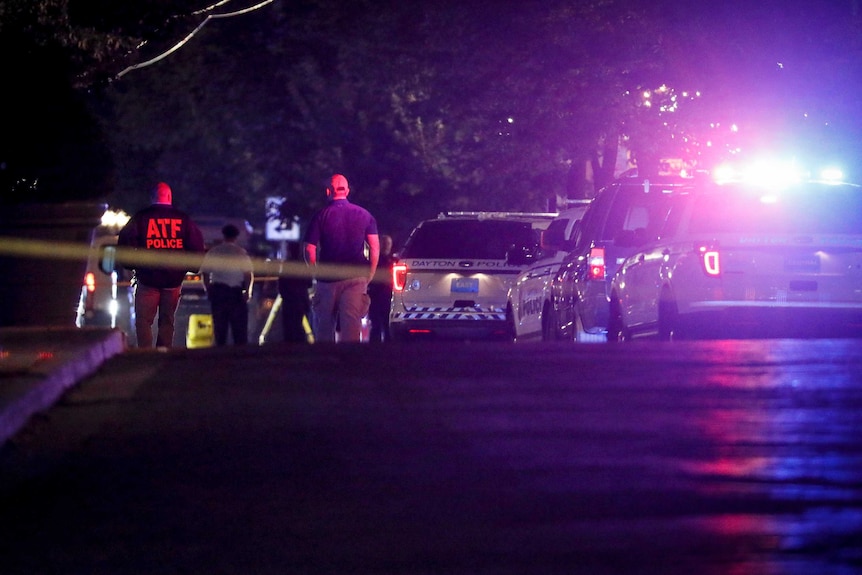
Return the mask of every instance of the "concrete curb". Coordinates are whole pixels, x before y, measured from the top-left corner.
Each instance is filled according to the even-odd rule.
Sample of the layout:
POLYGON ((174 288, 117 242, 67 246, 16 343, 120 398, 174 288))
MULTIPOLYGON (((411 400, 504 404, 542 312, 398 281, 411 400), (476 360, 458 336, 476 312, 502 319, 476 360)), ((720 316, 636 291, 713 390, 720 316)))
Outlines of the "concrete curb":
POLYGON ((2 328, 0 332, 0 344, 2 348, 2 358, 0 362, 0 446, 20 431, 33 415, 50 407, 73 385, 92 374, 108 359, 126 350, 124 334, 118 330, 100 329, 8 328, 2 328))

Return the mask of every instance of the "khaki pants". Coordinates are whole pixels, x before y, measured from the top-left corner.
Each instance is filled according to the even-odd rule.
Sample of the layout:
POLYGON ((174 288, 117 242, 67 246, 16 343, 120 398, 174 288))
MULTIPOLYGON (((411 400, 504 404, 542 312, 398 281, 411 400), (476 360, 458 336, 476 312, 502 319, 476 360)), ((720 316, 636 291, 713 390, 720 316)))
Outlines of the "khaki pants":
POLYGON ((339 342, 357 342, 361 341, 362 318, 367 315, 370 304, 370 298, 367 293, 368 282, 366 278, 354 278, 345 280, 330 282, 316 281, 312 298, 313 328, 315 342, 336 342, 336 327, 339 326, 339 342))

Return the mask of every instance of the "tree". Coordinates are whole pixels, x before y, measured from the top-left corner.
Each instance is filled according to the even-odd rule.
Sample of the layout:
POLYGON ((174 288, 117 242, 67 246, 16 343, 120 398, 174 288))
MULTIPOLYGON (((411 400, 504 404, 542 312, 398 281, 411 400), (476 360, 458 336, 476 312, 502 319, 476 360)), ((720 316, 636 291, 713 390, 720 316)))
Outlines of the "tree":
MULTIPOLYGON (((78 102, 82 121, 74 136, 59 133, 68 111, 49 120, 31 91, 21 104, 52 138, 75 142, 89 132, 91 161, 81 158, 74 165, 92 165, 83 178, 116 204, 131 209, 146 199, 142 192, 157 179, 169 180, 179 191, 178 199, 196 213, 223 211, 260 219, 266 196, 282 196, 304 218, 323 202, 322 186, 334 170, 348 174, 357 200, 377 214, 384 228, 402 238, 415 222, 445 209, 545 209, 550 198, 585 194, 583 169, 615 154, 617 141, 623 139, 638 159, 685 155, 702 160, 717 149, 706 144, 752 137, 766 116, 786 125, 807 106, 790 98, 804 86, 818 116, 858 110, 859 90, 845 90, 839 78, 859 79, 859 20, 851 2, 819 9, 804 2, 767 2, 749 9, 741 5, 692 7, 673 2, 526 0, 489 3, 448 0, 386 4, 365 0, 345 4, 337 0, 275 1, 256 11, 201 27, 207 14, 256 4, 253 0, 231 0, 227 5, 194 1, 141 0, 121 4, 107 0, 0 0, 4 23, 10 13, 21 31, 14 39, 3 24, 3 40, 52 51, 54 81, 62 83, 68 102, 78 102), (794 56, 791 72, 765 81, 764 68, 778 60, 778 48, 794 56), (818 64, 831 72, 829 93, 812 91, 804 82, 818 64), (195 32, 182 48, 150 66, 136 68, 195 32), (782 29, 763 25, 776 15, 785 20, 782 29), (99 125, 86 127, 83 102, 99 125)), ((34 139, 21 154, 4 141, 5 174, 50 171, 25 162, 43 150, 34 139)), ((59 152, 43 163, 54 168, 68 153, 59 152)), ((599 179, 614 175, 607 161, 597 170, 599 179)), ((33 70, 30 64, 17 70, 21 79, 33 70)), ((73 178, 57 176, 54 182, 71 182, 73 178)), ((73 191, 57 187, 56 197, 73 191)))
POLYGON ((119 72, 120 68, 144 53, 134 47, 169 39, 172 34, 164 31, 182 20, 187 20, 205 6, 202 2, 150 0, 133 4, 83 0, 0 0, 0 56, 9 89, 8 110, 16 116, 0 138, 0 195, 3 202, 48 201, 106 198, 115 186, 113 160, 116 156, 106 143, 92 112, 102 109, 99 87, 119 72), (189 10, 185 17, 176 11, 189 10))

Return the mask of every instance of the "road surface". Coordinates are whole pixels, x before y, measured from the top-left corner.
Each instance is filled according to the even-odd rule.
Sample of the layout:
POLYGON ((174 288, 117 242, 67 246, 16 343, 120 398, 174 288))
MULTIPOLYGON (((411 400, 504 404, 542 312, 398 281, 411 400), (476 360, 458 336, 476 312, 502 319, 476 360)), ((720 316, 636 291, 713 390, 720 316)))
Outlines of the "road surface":
POLYGON ((270 345, 222 350, 130 351, 109 359, 98 373, 70 390, 59 404, 35 419, 0 451, 0 558, 3 574, 76 573, 412 574, 568 574, 572 573, 841 574, 862 572, 862 341, 805 341, 775 340, 582 345, 444 344, 270 345))

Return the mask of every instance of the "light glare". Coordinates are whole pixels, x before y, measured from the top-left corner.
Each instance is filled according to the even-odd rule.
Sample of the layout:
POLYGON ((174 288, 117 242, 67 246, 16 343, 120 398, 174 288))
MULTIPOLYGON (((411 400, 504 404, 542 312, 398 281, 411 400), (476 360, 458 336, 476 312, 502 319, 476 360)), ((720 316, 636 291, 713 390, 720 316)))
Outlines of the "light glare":
POLYGON ((821 179, 828 181, 841 181, 844 177, 843 173, 841 169, 836 167, 827 167, 822 170, 820 174, 821 179))

